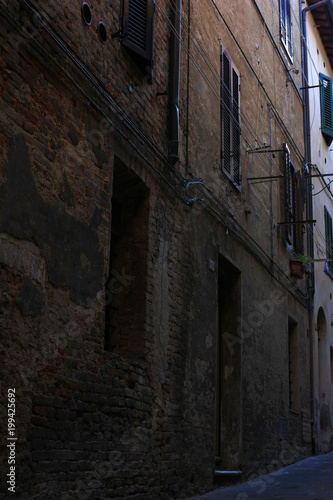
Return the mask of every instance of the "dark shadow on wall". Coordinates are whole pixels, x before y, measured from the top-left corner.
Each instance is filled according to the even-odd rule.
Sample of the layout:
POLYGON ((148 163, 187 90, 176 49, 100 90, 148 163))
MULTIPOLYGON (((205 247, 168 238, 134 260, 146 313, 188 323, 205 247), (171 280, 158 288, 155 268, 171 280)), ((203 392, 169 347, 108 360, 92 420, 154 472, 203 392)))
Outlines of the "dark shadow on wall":
POLYGON ((0 188, 0 209, 1 213, 0 230, 21 239, 32 240, 38 245, 47 264, 48 277, 50 282, 56 287, 68 287, 70 291, 70 298, 77 303, 84 303, 90 298, 96 295, 101 286, 103 271, 103 254, 99 247, 98 238, 94 228, 68 214, 61 205, 44 201, 37 189, 32 173, 28 148, 23 134, 19 133, 11 138, 8 154, 8 161, 5 166, 5 182, 0 188))

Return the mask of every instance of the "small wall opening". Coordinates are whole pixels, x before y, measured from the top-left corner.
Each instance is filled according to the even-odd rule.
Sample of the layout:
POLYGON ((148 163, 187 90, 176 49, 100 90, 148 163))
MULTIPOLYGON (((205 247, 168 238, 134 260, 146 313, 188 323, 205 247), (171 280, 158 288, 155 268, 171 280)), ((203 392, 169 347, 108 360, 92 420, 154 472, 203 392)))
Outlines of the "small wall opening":
POLYGON ((298 326, 296 322, 289 317, 288 320, 288 356, 289 398, 289 409, 299 412, 300 410, 300 390, 299 367, 299 349, 298 330, 298 326))
POLYGON ((86 25, 91 25, 92 21, 92 15, 90 7, 88 3, 87 2, 83 2, 81 8, 81 10, 82 18, 86 25))
POLYGON ((99 22, 98 24, 97 31, 101 42, 105 44, 107 41, 107 33, 106 28, 103 22, 99 22))
POLYGON ((117 159, 115 159, 113 183, 111 233, 109 276, 106 284, 105 333, 105 349, 113 352, 128 360, 140 362, 144 360, 145 354, 146 285, 147 277, 148 233, 149 203, 149 190, 140 178, 117 159))

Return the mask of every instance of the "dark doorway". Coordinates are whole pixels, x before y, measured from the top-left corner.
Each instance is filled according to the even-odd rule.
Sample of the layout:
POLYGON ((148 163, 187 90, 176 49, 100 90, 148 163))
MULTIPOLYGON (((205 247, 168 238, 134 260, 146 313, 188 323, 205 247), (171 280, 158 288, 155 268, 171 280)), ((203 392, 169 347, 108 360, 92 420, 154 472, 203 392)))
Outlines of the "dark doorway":
POLYGON ((216 462, 216 470, 239 470, 241 461, 241 340, 240 336, 241 326, 240 322, 241 312, 241 282, 240 271, 226 259, 220 255, 219 259, 218 282, 218 320, 217 343, 217 369, 216 392, 216 442, 215 446, 216 462))

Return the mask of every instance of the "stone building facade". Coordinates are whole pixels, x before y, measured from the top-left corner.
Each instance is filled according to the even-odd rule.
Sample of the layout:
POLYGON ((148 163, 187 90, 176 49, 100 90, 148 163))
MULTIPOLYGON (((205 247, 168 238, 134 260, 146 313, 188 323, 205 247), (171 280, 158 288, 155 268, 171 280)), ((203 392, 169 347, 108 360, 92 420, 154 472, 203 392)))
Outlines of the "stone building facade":
POLYGON ((2 470, 1 496, 6 499, 12 480, 19 498, 163 499, 180 498, 213 488, 214 478, 228 471, 239 471, 243 478, 280 467, 310 454, 314 434, 311 405, 308 279, 292 276, 288 265, 293 252, 306 252, 307 227, 294 222, 306 220, 306 190, 304 186, 304 153, 302 75, 297 69, 301 59, 300 6, 298 1, 240 0, 228 3, 216 0, 79 2, 4 0, 0 61, 1 119, 0 257, 1 267, 1 426, 5 431, 1 443, 2 470))
POLYGON ((316 222, 312 227, 314 254, 315 290, 313 308, 313 366, 315 434, 315 440, 317 451, 323 453, 330 451, 333 445, 333 312, 332 302, 333 298, 333 264, 330 260, 332 256, 332 223, 333 201, 330 177, 333 172, 333 159, 331 142, 333 137, 332 122, 332 98, 333 58, 331 36, 333 28, 333 6, 331 2, 321 6, 317 7, 317 2, 309 2, 309 9, 306 15, 306 27, 308 54, 309 113, 309 121, 311 125, 311 156, 310 160, 313 190, 313 217, 316 222), (325 125, 325 121, 330 123, 330 129, 325 125))

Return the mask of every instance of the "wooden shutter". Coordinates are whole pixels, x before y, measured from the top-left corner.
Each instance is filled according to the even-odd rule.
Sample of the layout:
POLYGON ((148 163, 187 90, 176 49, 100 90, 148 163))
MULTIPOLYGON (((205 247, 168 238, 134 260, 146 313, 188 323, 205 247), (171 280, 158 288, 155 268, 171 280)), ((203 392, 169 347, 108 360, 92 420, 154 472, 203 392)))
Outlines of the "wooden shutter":
POLYGON ((238 72, 227 53, 223 48, 221 43, 220 62, 221 84, 221 158, 222 169, 233 182, 235 185, 239 186, 241 182, 241 171, 240 167, 241 163, 240 126, 240 78, 238 72))
POLYGON ((287 38, 286 27, 286 11, 285 0, 280 0, 280 35, 281 39, 284 43, 286 45, 287 38))
POLYGON ((153 0, 123 0, 122 19, 122 44, 146 61, 151 62, 152 57, 153 37, 153 20, 154 4, 153 0))
MULTIPOLYGON (((293 213, 294 221, 301 221, 303 218, 302 202, 303 196, 302 190, 303 184, 302 174, 300 170, 295 173, 293 181, 293 198, 294 196, 293 205, 293 213)), ((294 249, 298 254, 303 254, 303 224, 293 224, 293 243, 294 249)))
POLYGON ((332 80, 331 78, 320 73, 319 76, 321 86, 320 88, 321 110, 321 120, 322 132, 329 146, 333 139, 333 114, 332 91, 332 80))
MULTIPOLYGON (((284 202, 285 206, 285 222, 292 222, 292 209, 293 208, 292 189, 291 168, 290 161, 290 153, 288 148, 286 144, 284 146, 284 174, 285 198, 284 202)), ((286 238, 292 245, 292 225, 286 225, 286 238)))
POLYGON ((292 59, 292 26, 291 11, 290 0, 280 0, 280 37, 287 52, 290 58, 292 59))
POLYGON ((230 71, 230 64, 231 62, 226 52, 222 52, 221 59, 222 81, 221 83, 222 87, 222 104, 221 102, 222 110, 222 156, 223 168, 230 176, 231 170, 231 164, 230 160, 231 150, 231 122, 230 118, 231 106, 231 94, 230 71))
POLYGON ((236 184, 240 184, 240 156, 241 158, 240 149, 240 129, 239 106, 239 76, 233 67, 232 69, 232 113, 231 117, 232 121, 232 157, 233 175, 233 179, 236 184))
POLYGON ((291 13, 290 0, 285 0, 286 2, 286 46, 289 56, 292 57, 292 26, 291 13))
MULTIPOLYGON (((325 227, 326 250, 326 258, 328 259, 332 259, 333 257, 333 233, 332 218, 325 205, 324 209, 325 227)), ((333 278, 333 262, 331 261, 329 262, 328 263, 328 268, 330 276, 333 278)))

